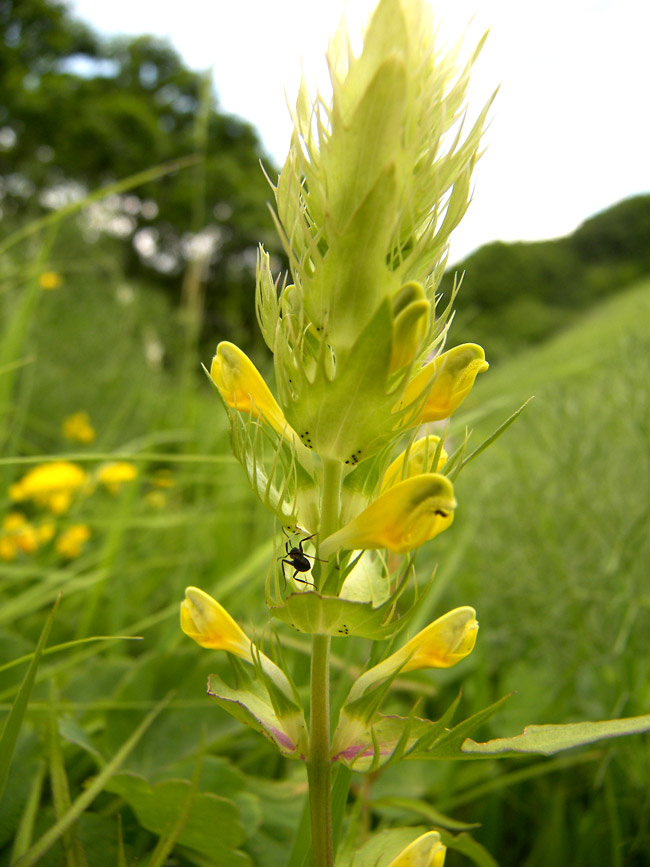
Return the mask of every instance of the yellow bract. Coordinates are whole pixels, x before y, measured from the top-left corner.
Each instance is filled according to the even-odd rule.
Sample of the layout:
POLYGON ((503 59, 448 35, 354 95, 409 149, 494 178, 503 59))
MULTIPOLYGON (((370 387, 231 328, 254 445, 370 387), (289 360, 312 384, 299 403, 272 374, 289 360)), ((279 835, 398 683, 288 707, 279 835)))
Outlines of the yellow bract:
POLYGON ((69 509, 74 494, 87 484, 88 478, 84 470, 78 465, 65 461, 55 461, 39 465, 30 471, 18 482, 10 487, 9 494, 11 499, 15 501, 31 500, 37 504, 45 507, 55 514, 62 514, 69 509))
POLYGON ((476 344, 462 344, 441 354, 423 368, 408 385, 400 402, 399 409, 408 411, 402 425, 424 424, 449 418, 471 390, 477 375, 487 370, 489 366, 485 359, 484 349, 476 344))
POLYGON ((446 847, 442 843, 438 832, 431 831, 418 837, 401 852, 387 867, 443 867, 446 854, 446 847))
POLYGON ((451 524, 456 503, 451 482, 444 476, 434 473, 424 473, 394 484, 388 488, 356 518, 324 541, 321 547, 322 556, 327 556, 340 549, 373 549, 386 548, 396 553, 403 553, 413 550, 436 536, 451 524))
POLYGON ((95 439, 96 433, 90 422, 90 418, 88 412, 81 411, 70 415, 65 418, 62 425, 62 431, 64 436, 71 441, 75 441, 86 444, 92 443, 95 439))
POLYGON ((188 587, 185 592, 186 598, 181 604, 181 627, 184 633, 205 648, 228 651, 251 662, 251 641, 224 608, 208 594, 196 587, 188 587))
POLYGON ((240 412, 263 418, 279 433, 283 434, 288 426, 283 413, 258 370, 246 355, 236 345, 224 341, 219 344, 211 365, 210 375, 227 405, 240 412))

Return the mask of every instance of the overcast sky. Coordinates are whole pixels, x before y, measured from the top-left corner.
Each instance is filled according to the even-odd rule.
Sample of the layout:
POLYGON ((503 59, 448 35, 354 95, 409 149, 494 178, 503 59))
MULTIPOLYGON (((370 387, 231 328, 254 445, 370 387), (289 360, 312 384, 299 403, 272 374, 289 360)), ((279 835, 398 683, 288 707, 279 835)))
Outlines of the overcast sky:
MULTIPOLYGON (((500 89, 485 140, 488 147, 475 172, 474 201, 452 240, 452 262, 490 240, 542 239, 568 233, 587 217, 625 197, 650 190, 650 62, 647 42, 650 31, 650 1, 636 0, 436 0, 433 9, 440 26, 441 42, 454 43, 468 28, 467 44, 470 48, 488 28, 491 33, 475 72, 469 102, 475 113, 498 84, 500 89)), ((291 128, 286 99, 295 100, 303 60, 309 82, 324 91, 327 79, 323 58, 329 37, 346 6, 352 33, 357 35, 375 0, 295 0, 182 0, 182 4, 152 0, 67 0, 72 11, 103 33, 151 33, 168 38, 191 69, 212 69, 220 107, 255 124, 266 149, 280 166, 286 154, 291 128)))

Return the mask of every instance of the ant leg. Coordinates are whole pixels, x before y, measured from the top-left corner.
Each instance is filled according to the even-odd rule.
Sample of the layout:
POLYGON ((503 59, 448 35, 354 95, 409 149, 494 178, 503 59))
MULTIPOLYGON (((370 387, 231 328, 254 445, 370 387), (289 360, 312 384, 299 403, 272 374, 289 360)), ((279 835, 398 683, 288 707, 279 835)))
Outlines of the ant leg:
POLYGON ((292 577, 296 582, 299 582, 310 586, 315 587, 315 584, 310 581, 305 580, 307 579, 298 578, 295 576, 299 573, 297 569, 292 577))

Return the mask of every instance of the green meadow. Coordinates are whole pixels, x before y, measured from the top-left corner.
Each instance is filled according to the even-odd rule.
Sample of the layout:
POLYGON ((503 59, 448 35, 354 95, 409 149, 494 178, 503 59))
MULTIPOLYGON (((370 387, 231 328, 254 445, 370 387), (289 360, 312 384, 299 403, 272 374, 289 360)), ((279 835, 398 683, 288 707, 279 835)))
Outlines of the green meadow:
MULTIPOLYGON (((248 632, 273 648, 276 633, 293 653, 293 678, 307 691, 310 644, 282 622, 270 622, 264 602, 265 579, 284 548, 284 538, 254 497, 230 451, 226 416, 199 364, 211 362, 198 338, 196 293, 187 291, 182 304, 124 275, 107 248, 83 242, 57 225, 11 248, 1 278, 0 417, 3 450, 0 466, 4 551, 0 564, 0 707, 5 724, 1 753, 0 865, 192 865, 220 867, 298 865, 307 787, 303 765, 283 760, 261 735, 237 723, 204 695, 208 673, 233 678, 226 654, 203 651, 181 633, 177 614, 186 584, 197 585, 217 598, 248 632), (63 511, 24 494, 27 473, 52 461, 72 462, 85 478, 63 511), (79 412, 86 412, 96 438, 86 443, 63 436, 62 423, 79 412), (111 483, 106 467, 118 463, 135 469, 130 479, 111 483), (86 527, 77 551, 60 543, 67 530, 86 527), (46 649, 33 656, 50 615, 46 649), (43 289, 50 272, 61 276, 58 288, 43 289), (22 530, 6 518, 21 513, 22 530)), ((648 587, 650 503, 650 285, 646 280, 625 288, 543 343, 498 361, 476 386, 446 435, 453 444, 471 429, 470 452, 533 394, 525 411, 497 442, 466 466, 455 485, 459 506, 453 528, 420 551, 416 568, 425 597, 412 631, 457 604, 475 606, 482 627, 474 654, 454 669, 405 675, 396 682, 387 710, 402 711, 419 695, 422 714, 436 720, 461 690, 463 718, 506 695, 511 696, 478 734, 478 740, 519 734, 525 725, 644 715, 650 707, 650 597, 648 587)), ((647 864, 650 848, 650 757, 647 735, 607 741, 556 756, 460 763, 411 761, 367 777, 353 776, 342 842, 397 825, 436 827, 468 837, 467 857, 449 850, 446 864, 608 866, 647 864)), ((340 638, 333 643, 334 692, 345 696, 348 674, 368 658, 370 641, 340 638)))

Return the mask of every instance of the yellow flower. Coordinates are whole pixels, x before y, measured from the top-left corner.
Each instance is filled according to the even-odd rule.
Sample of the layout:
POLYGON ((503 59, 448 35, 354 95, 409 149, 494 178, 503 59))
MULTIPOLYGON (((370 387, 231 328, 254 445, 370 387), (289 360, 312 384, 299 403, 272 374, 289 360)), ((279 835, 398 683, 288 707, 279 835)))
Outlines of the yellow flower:
POLYGON ((75 524, 66 529, 56 540, 56 550, 62 556, 68 559, 73 559, 80 556, 86 543, 91 535, 90 528, 84 524, 75 524))
POLYGON ((400 426, 411 426, 446 419, 454 412, 471 390, 478 374, 487 370, 489 366, 485 359, 484 349, 476 344, 463 344, 447 351, 438 356, 421 370, 408 385, 400 402, 399 409, 406 412, 400 426))
POLYGON ((39 274, 38 282, 41 289, 48 291, 59 289, 63 282, 61 275, 53 271, 47 271, 39 274))
POLYGON ((344 549, 374 549, 385 548, 400 554, 413 550, 439 534, 451 524, 456 503, 451 482, 445 477, 436 473, 424 473, 395 483, 378 496, 365 510, 352 521, 323 541, 320 551, 323 557, 327 557, 336 551, 344 549))
POLYGON ((284 434, 289 428, 283 413, 258 370, 246 355, 234 344, 227 342, 221 342, 211 364, 210 375, 227 406, 240 412, 263 418, 280 434, 284 434))
POLYGON ((428 625, 396 652, 360 676, 353 685, 349 697, 349 701, 356 699, 372 685, 398 672, 403 673, 424 668, 448 668, 455 665, 471 653, 474 647, 479 626, 474 608, 464 606, 452 610, 428 625))
POLYGON ((99 468, 97 474, 97 479, 112 493, 118 493, 125 483, 132 481, 138 474, 137 468, 134 464, 127 462, 114 462, 103 465, 99 468))
POLYGON ((418 837, 393 859, 386 867, 443 867, 446 854, 446 847, 441 843, 439 832, 431 831, 418 837))
POLYGON ((227 651, 251 663, 258 663, 264 671, 287 696, 292 697, 292 689, 286 676, 274 662, 254 646, 246 634, 223 607, 208 594, 198 588, 190 586, 186 588, 185 598, 180 607, 180 622, 182 631, 203 648, 227 651))
POLYGON ((37 531, 21 512, 9 512, 3 520, 2 531, 0 538, 0 559, 7 561, 14 560, 19 551, 25 553, 32 553, 38 548, 39 540, 37 531))
POLYGON ((87 412, 81 411, 68 416, 64 420, 62 426, 62 431, 65 438, 85 444, 92 443, 95 439, 96 433, 90 422, 89 416, 87 412))
POLYGON ((226 610, 208 594, 196 587, 188 587, 185 592, 186 598, 181 604, 181 627, 183 632, 204 648, 228 651, 250 662, 252 658, 251 651, 251 641, 226 610))
POLYGON ((444 466, 448 458, 447 452, 442 447, 436 467, 433 465, 440 438, 436 436, 430 435, 414 441, 408 450, 403 451, 390 465, 384 473, 380 490, 381 493, 403 479, 426 473, 436 473, 444 466))
POLYGON ((84 470, 76 464, 65 461, 54 461, 49 463, 38 465, 31 470, 18 482, 10 487, 9 494, 11 499, 15 501, 31 500, 38 505, 48 508, 54 514, 62 514, 69 509, 73 497, 81 488, 87 484, 88 478, 84 470))

